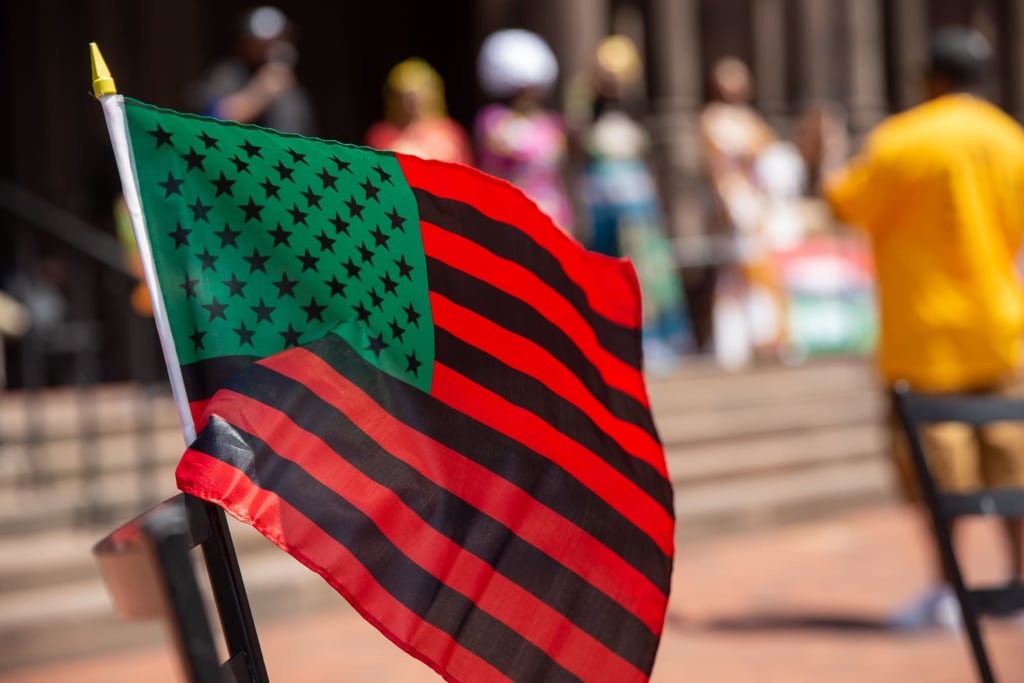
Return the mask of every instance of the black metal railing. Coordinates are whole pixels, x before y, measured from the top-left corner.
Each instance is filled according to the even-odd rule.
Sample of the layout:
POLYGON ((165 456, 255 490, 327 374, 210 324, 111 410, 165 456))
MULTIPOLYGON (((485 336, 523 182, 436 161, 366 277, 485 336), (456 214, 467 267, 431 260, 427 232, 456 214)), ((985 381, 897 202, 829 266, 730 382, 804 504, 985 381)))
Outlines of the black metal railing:
POLYGON ((162 464, 158 445, 160 429, 175 429, 174 411, 151 320, 133 313, 128 300, 137 281, 121 243, 112 235, 8 181, 0 180, 0 226, 15 256, 11 271, 0 285, 26 308, 32 323, 21 338, 6 340, 9 385, 0 395, 0 491, 13 505, 0 509, 0 532, 12 527, 43 527, 61 524, 107 523, 152 505, 167 495, 169 466, 162 464))

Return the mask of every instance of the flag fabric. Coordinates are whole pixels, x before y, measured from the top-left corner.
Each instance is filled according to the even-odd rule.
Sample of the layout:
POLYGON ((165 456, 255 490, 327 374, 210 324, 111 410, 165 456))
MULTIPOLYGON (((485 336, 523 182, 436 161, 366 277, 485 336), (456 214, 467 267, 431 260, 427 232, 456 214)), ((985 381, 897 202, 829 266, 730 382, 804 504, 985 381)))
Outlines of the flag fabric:
POLYGON ((164 350, 179 373, 197 433, 176 470, 178 486, 252 525, 326 580, 387 637, 452 681, 643 681, 649 678, 664 621, 673 556, 674 512, 663 452, 651 416, 640 362, 640 292, 631 265, 584 251, 514 187, 469 168, 174 112, 124 98, 122 108, 148 247, 155 273, 150 292, 169 329, 164 350))

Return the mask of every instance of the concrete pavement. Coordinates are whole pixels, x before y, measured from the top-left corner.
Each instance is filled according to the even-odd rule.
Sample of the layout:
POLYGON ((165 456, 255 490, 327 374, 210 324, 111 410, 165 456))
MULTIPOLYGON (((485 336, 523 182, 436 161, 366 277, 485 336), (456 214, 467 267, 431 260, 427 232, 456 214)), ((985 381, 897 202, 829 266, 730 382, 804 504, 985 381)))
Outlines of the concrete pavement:
MULTIPOLYGON (((966 639, 944 632, 897 634, 883 629, 885 615, 929 582, 929 541, 917 516, 906 505, 886 504, 855 510, 822 520, 684 543, 680 546, 668 619, 653 677, 654 683, 798 683, 825 682, 844 683, 922 681, 949 683, 975 680, 966 639)), ((271 677, 276 683, 366 682, 383 683, 416 683, 440 680, 434 673, 390 644, 325 587, 321 608, 297 617, 260 622, 261 637, 271 677)), ((0 674, 2 683, 107 683, 124 681, 171 682, 180 680, 167 648, 149 647, 0 674)), ((988 622, 983 626, 997 672, 1006 681, 1024 680, 1024 621, 988 622)), ((960 540, 967 574, 975 580, 998 579, 1005 564, 990 524, 982 520, 966 528, 960 540)))

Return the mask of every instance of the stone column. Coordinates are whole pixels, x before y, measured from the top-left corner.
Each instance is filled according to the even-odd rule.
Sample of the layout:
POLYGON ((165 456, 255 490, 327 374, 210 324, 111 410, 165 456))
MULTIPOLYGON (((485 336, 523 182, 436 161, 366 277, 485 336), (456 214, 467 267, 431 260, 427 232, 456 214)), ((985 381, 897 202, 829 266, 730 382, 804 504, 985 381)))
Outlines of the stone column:
POLYGON ((893 14, 895 33, 895 78, 897 82, 897 101, 893 104, 900 110, 905 110, 923 101, 924 97, 924 72, 927 58, 928 10, 926 0, 895 0, 893 7, 893 14))
MULTIPOLYGON (((834 0, 799 0, 800 59, 799 82, 799 103, 801 108, 819 104, 834 92, 834 85, 831 78, 836 54, 835 45, 836 37, 832 31, 832 13, 835 4, 834 0)), ((855 3, 869 3, 874 0, 854 0, 855 3)))
POLYGON ((785 0, 756 0, 752 5, 752 15, 754 47, 754 60, 753 69, 756 101, 756 105, 776 131, 785 130, 786 98, 786 70, 787 58, 786 41, 785 0))
POLYGON ((872 0, 846 0, 844 9, 849 38, 848 43, 848 106, 850 127, 855 139, 859 139, 885 115, 885 74, 883 60, 885 47, 879 3, 872 0))
POLYGON ((704 232, 698 190, 700 155, 697 130, 699 111, 703 101, 697 0, 646 0, 647 65, 651 98, 651 131, 655 155, 661 174, 661 185, 670 222, 670 231, 673 236, 696 235, 704 232))

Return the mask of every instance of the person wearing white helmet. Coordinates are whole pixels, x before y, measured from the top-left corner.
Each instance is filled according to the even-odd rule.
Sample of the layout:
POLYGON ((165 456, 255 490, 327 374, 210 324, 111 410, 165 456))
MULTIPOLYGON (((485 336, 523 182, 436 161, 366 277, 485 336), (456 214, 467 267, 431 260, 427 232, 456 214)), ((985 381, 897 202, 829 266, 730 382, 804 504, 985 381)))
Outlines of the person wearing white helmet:
POLYGON ((539 35, 521 29, 505 29, 492 34, 483 42, 478 59, 478 74, 482 88, 495 102, 486 106, 478 114, 473 126, 479 167, 484 171, 507 180, 522 189, 566 232, 572 233, 574 226, 571 206, 565 187, 564 177, 567 149, 565 124, 560 114, 546 109, 543 103, 558 78, 558 64, 553 52, 539 35))
POLYGON ((235 56, 215 66, 197 90, 194 105, 201 113, 223 119, 255 124, 286 132, 312 135, 316 133, 312 105, 307 93, 298 82, 294 70, 299 55, 293 43, 294 26, 282 11, 273 6, 260 6, 242 13, 239 22, 235 56))

